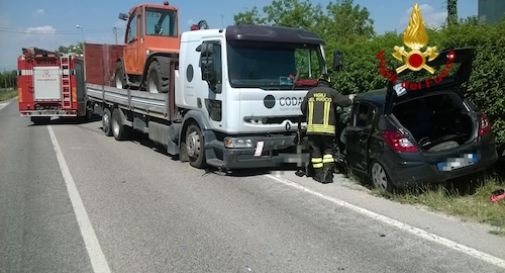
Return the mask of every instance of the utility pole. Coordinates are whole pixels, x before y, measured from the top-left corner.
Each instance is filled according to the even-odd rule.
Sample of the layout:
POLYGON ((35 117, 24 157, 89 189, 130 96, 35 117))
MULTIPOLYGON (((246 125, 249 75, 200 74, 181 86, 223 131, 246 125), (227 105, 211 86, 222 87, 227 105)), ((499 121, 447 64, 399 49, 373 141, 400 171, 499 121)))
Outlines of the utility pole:
POLYGON ((112 31, 113 31, 115 38, 115 44, 118 44, 118 39, 117 35, 118 29, 116 26, 114 26, 112 31))

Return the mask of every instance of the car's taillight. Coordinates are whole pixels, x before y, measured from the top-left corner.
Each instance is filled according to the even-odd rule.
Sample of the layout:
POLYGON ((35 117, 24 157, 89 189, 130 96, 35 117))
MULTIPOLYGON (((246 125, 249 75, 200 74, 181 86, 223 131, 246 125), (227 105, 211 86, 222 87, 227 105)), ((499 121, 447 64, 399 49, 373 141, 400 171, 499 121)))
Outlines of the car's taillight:
POLYGON ((396 131, 385 131, 383 135, 386 142, 391 149, 396 152, 405 152, 409 153, 418 152, 419 150, 417 146, 412 143, 406 135, 400 132, 396 131))
POLYGON ((490 133, 491 129, 491 127, 487 116, 485 113, 481 112, 480 119, 479 136, 481 137, 485 136, 490 133))

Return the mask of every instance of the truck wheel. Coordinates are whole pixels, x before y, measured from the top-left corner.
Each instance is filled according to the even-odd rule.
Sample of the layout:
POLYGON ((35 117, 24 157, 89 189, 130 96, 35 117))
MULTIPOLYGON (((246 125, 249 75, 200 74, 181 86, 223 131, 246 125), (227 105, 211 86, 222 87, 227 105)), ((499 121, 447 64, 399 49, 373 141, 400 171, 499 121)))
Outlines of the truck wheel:
POLYGON ((168 92, 169 86, 169 82, 170 80, 169 75, 164 75, 162 72, 160 64, 158 61, 153 61, 149 66, 149 67, 147 75, 147 91, 151 92, 152 93, 164 93, 168 92))
POLYGON ((106 136, 112 136, 111 121, 111 113, 109 109, 107 108, 105 108, 103 112, 102 121, 102 128, 106 136))
POLYGON ((115 139, 118 140, 122 140, 126 139, 127 133, 127 129, 125 125, 123 123, 122 114, 119 109, 118 110, 117 108, 113 110, 111 123, 112 129, 112 133, 115 139))
POLYGON ((186 132, 186 142, 185 140, 186 149, 190 165, 196 168, 200 169, 206 167, 205 157, 204 142, 203 135, 199 127, 195 124, 190 124, 186 132))
POLYGON ((51 117, 31 117, 30 120, 36 125, 41 125, 46 124, 50 122, 51 117))
POLYGON ((115 86, 120 89, 126 89, 127 87, 124 70, 123 66, 121 62, 118 62, 116 68, 114 80, 115 80, 115 86))
POLYGON ((384 168, 380 163, 376 161, 372 161, 372 163, 370 169, 370 175, 371 181, 373 185, 375 188, 389 192, 394 192, 395 188, 390 179, 384 168))

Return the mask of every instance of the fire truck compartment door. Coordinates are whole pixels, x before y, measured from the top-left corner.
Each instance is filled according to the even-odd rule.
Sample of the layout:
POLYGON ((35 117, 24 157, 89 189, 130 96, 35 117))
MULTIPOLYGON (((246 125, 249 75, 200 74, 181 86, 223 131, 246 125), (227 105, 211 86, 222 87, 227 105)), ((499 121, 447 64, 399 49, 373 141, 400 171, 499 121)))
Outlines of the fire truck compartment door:
POLYGON ((35 100, 61 100, 61 78, 60 67, 35 67, 33 72, 34 90, 34 96, 35 100))

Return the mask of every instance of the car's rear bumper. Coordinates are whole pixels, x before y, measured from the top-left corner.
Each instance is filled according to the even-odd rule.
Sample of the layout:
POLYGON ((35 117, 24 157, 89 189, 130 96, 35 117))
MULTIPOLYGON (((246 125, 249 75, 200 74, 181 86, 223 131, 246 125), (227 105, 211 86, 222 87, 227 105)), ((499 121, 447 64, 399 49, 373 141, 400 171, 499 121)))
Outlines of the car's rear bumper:
POLYGON ((382 162, 385 166, 391 182, 397 187, 402 188, 425 184, 433 184, 442 183, 448 180, 477 173, 490 167, 497 161, 498 156, 494 142, 489 145, 480 145, 480 147, 474 151, 478 156, 478 162, 468 166, 446 171, 439 170, 434 162, 430 162, 426 160, 399 160, 398 156, 387 153, 384 157, 382 162))

